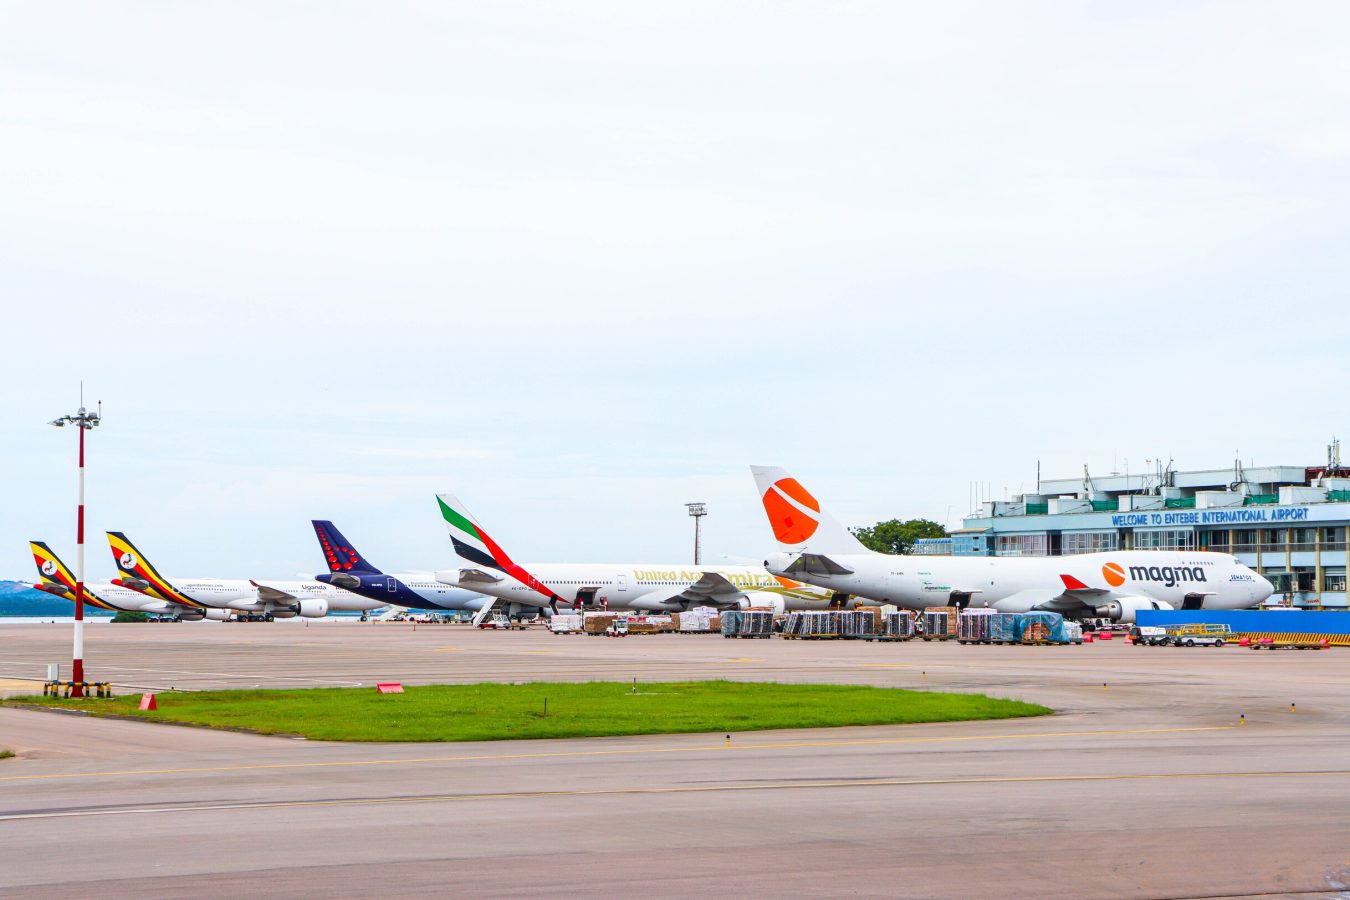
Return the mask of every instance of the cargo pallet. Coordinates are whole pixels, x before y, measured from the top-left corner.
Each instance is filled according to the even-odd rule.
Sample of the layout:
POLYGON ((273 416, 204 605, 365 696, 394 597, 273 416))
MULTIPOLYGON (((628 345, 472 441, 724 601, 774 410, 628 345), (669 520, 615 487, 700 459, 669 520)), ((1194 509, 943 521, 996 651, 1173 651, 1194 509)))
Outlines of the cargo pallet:
POLYGON ((856 636, 860 639, 870 641, 893 642, 899 642, 912 640, 914 636, 906 635, 882 635, 868 635, 856 636))
POLYGON ((1279 641, 1265 639, 1252 641, 1249 645, 1252 650, 1263 649, 1277 650, 1281 649, 1300 650, 1315 650, 1328 649, 1330 645, 1328 641, 1315 642, 1301 641, 1279 641))

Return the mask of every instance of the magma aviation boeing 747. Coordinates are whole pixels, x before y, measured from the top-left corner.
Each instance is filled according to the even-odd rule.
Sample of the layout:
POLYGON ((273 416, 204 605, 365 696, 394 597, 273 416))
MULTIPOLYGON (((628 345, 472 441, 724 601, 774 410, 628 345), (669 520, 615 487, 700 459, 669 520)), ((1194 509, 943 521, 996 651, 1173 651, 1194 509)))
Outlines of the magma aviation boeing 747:
POLYGON ((722 608, 764 608, 779 611, 829 608, 834 598, 832 592, 783 577, 776 577, 757 566, 708 566, 649 563, 625 564, 516 564, 485 531, 456 497, 446 494, 436 497, 457 555, 467 564, 461 568, 436 572, 439 582, 476 591, 508 602, 511 616, 531 607, 557 611, 560 605, 576 608, 598 607, 655 612, 679 611, 699 606, 722 608))
MULTIPOLYGON (((94 607, 112 611, 138 612, 159 616, 167 616, 187 621, 207 619, 220 621, 230 618, 230 611, 157 599, 110 582, 102 583, 84 583, 83 588, 83 601, 94 607)), ((44 542, 30 541, 30 545, 40 576, 40 582, 34 585, 35 589, 75 602, 76 580, 72 572, 44 542)))
POLYGON ((312 520, 313 525, 329 571, 315 576, 316 580, 337 586, 383 604, 426 610, 462 610, 479 612, 490 600, 481 594, 441 584, 431 571, 383 572, 356 550, 331 521, 312 520))
POLYGON ((782 468, 752 467, 758 492, 781 550, 764 560, 769 572, 842 592, 917 610, 932 606, 989 607, 1003 612, 1052 611, 1075 616, 1100 616, 1131 624, 1139 610, 1193 609, 1228 610, 1255 607, 1273 593, 1270 582, 1228 554, 1205 551, 1124 551, 1053 557, 1016 558, 884 555, 868 549, 826 512, 814 496, 782 468))
POLYGON ((258 613, 278 618, 322 618, 332 611, 367 611, 387 605, 389 601, 377 602, 334 586, 313 581, 257 581, 242 579, 213 579, 209 578, 169 579, 161 575, 121 532, 108 532, 109 543, 120 574, 113 584, 137 591, 149 597, 178 605, 208 607, 246 613, 258 613))

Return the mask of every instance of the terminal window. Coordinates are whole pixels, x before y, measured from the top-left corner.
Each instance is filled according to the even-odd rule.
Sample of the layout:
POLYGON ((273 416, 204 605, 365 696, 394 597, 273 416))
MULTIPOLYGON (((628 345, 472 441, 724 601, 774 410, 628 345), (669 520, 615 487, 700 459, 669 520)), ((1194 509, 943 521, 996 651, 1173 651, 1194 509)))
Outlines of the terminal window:
POLYGON ((1010 535, 998 535, 995 546, 995 553, 999 556, 1047 556, 1047 537, 1045 533, 1036 534, 1010 535))
POLYGON ((1325 551, 1344 551, 1346 548, 1346 528, 1342 526, 1328 527, 1323 529, 1322 540, 1322 549, 1325 551))
POLYGON ((1195 532, 1190 529, 1162 529, 1156 530, 1136 531, 1134 537, 1134 545, 1136 549, 1161 550, 1195 550, 1195 532))
POLYGON ((1346 570, 1343 568, 1326 568, 1323 573, 1323 590, 1329 592, 1346 592, 1346 570))
POLYGON ((1092 532, 1063 532, 1061 543, 1061 551, 1063 555, 1073 555, 1089 553, 1116 551, 1119 547, 1119 534, 1114 531, 1094 531, 1092 532))

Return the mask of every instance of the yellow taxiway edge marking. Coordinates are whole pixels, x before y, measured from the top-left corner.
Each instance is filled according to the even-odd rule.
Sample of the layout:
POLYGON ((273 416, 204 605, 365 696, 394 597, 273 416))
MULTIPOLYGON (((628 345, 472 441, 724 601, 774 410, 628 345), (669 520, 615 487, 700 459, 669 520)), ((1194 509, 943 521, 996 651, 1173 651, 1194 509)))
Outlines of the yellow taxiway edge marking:
POLYGON ((987 741, 1023 740, 1047 738, 1167 734, 1234 730, 1236 725, 1167 728, 982 735, 769 743, 741 743, 728 748, 721 744, 679 747, 638 748, 426 757, 419 758, 250 764, 223 766, 0 776, 0 782, 51 780, 84 778, 263 770, 328 768, 536 759, 663 754, 768 750, 783 750, 829 747, 868 746, 987 741))
POLYGON ((347 806, 488 800, 635 795, 686 794, 755 791, 850 788, 854 787, 984 785, 1035 783, 1100 782, 1242 778, 1312 777, 1334 778, 1350 777, 1350 771, 1326 770, 1320 771, 1224 772, 1035 776, 914 779, 863 779, 844 781, 800 781, 759 784, 610 788, 552 791, 531 791, 478 794, 455 794, 402 797, 225 803, 175 807, 137 807, 0 815, 0 821, 97 816, 261 809, 347 806))

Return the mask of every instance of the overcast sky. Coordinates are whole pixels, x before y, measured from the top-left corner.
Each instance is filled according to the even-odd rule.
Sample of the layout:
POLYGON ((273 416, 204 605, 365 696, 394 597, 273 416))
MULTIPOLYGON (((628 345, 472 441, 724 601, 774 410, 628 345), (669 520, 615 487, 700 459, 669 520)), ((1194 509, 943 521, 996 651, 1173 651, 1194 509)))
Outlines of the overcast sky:
POLYGON ((322 563, 307 520, 332 517, 369 559, 386 568, 448 567, 452 554, 431 495, 453 490, 518 561, 685 561, 692 551, 684 501, 707 500, 706 557, 762 557, 770 542, 747 465, 789 467, 848 525, 917 515, 957 524, 978 480, 996 495, 1034 489, 1037 459, 1046 477, 1143 469, 1146 459, 1174 457, 1179 468, 1321 461, 1332 433, 1349 434, 1350 8, 1341 3, 630 3, 564 3, 0 3, 0 271, 7 331, 0 424, 0 577, 32 578, 29 537, 74 556, 75 435, 43 424, 77 407, 79 379, 107 415, 90 444, 90 575, 113 576, 103 530, 124 530, 166 574, 277 577, 316 571, 322 563))

